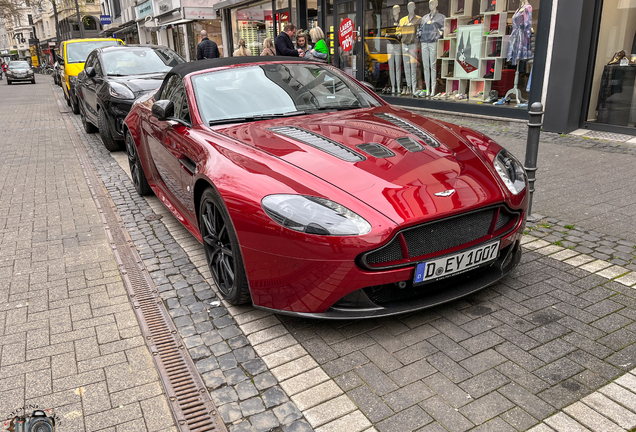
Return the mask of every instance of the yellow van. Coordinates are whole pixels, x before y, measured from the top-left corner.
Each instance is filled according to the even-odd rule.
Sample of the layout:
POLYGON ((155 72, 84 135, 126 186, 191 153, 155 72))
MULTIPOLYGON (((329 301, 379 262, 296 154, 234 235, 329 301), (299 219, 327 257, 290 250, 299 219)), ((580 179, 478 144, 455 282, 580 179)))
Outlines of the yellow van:
POLYGON ((65 98, 67 103, 72 109, 74 114, 79 114, 79 107, 77 97, 75 94, 75 85, 77 80, 77 76, 84 68, 84 64, 89 54, 95 49, 107 46, 120 45, 124 45, 123 41, 119 39, 109 38, 96 38, 94 39, 74 39, 62 42, 60 49, 60 56, 58 60, 60 63, 60 76, 65 98))

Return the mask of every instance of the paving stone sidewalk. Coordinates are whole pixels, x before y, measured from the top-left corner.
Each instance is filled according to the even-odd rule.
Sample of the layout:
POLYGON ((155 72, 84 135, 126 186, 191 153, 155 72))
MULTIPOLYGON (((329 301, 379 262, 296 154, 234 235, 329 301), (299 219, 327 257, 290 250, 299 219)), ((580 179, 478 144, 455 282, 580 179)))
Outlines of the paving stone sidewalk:
POLYGON ((5 419, 26 405, 54 410, 58 423, 57 431, 176 431, 170 410, 151 357, 145 345, 95 206, 48 80, 41 78, 36 85, 0 85, 3 133, 0 145, 0 303, 0 419, 5 419))
MULTIPOLYGON (((633 288, 528 248, 521 265, 502 283, 460 301, 426 311, 378 320, 334 322, 314 321, 277 316, 247 307, 226 307, 208 294, 199 277, 209 278, 200 246, 156 201, 137 198, 124 171, 95 137, 83 135, 91 156, 120 211, 140 253, 156 281, 163 281, 163 295, 184 338, 194 341, 190 348, 219 406, 237 417, 227 417, 233 431, 265 430, 252 420, 253 412, 241 402, 238 384, 255 381, 259 373, 251 373, 237 358, 233 339, 262 360, 260 373, 270 382, 251 397, 265 401, 264 388, 282 388, 281 400, 288 398, 304 416, 298 423, 323 431, 362 431, 372 423, 378 431, 527 430, 544 421, 562 431, 559 421, 566 422, 559 411, 581 409, 576 403, 585 397, 608 393, 606 385, 634 368, 636 359, 636 302, 633 288), (205 333, 219 334, 229 328, 216 349, 214 342, 202 340, 205 333), (212 314, 214 328, 199 328, 199 319, 212 314), (234 369, 243 382, 233 382, 234 369), (221 358, 230 359, 228 366, 221 366, 221 358)), ((575 148, 577 160, 587 160, 591 151, 575 148)), ((542 247, 562 247, 546 242, 542 247)), ((280 426, 285 424, 274 414, 280 426)))

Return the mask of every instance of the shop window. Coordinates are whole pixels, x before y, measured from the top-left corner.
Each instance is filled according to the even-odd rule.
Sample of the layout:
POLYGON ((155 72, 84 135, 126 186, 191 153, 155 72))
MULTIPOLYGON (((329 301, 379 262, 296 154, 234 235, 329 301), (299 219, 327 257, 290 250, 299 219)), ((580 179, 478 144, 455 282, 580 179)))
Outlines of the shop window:
MULTIPOLYGON (((272 42, 278 33, 275 33, 274 18, 271 0, 253 4, 246 7, 231 9, 231 15, 233 42, 234 46, 229 50, 233 52, 239 47, 238 43, 240 39, 245 40, 247 48, 253 56, 259 56, 263 49, 263 43, 266 38, 271 38, 272 42)), ((289 19, 289 12, 278 12, 278 19, 279 22, 289 19)))
POLYGON ((215 42, 219 50, 220 57, 224 57, 223 48, 221 26, 221 20, 205 20, 203 21, 197 21, 187 24, 190 58, 194 60, 197 55, 197 45, 201 40, 200 33, 202 30, 206 30, 208 35, 208 39, 215 42))
POLYGON ((537 27, 539 0, 451 0, 403 2, 398 3, 379 0, 367 0, 364 15, 364 59, 363 70, 359 77, 373 84, 378 92, 434 100, 481 104, 493 103, 526 109, 530 85, 534 51, 534 33, 537 27))
POLYGON ((627 127, 636 127, 636 5, 634 1, 626 0, 605 0, 602 9, 600 30, 599 34, 587 120, 595 123, 627 127))

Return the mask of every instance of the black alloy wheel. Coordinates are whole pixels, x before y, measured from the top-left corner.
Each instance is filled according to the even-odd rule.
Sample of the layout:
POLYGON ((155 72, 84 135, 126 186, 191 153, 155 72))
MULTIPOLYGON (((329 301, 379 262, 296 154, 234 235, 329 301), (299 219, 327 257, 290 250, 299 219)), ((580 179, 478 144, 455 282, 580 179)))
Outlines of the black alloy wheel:
POLYGON ((113 139, 108 120, 105 110, 98 107, 98 127, 102 141, 107 150, 111 152, 121 150, 121 146, 119 142, 118 142, 113 139))
POLYGON ((199 206, 199 224, 208 266, 214 281, 222 296, 231 304, 238 305, 250 302, 250 294, 237 237, 235 233, 228 214, 219 196, 211 187, 203 192, 199 206))
POLYGON ((69 92, 70 105, 72 109, 73 114, 79 114, 79 107, 77 97, 73 95, 73 94, 69 92))
POLYGON ((125 140, 126 144, 126 148, 132 180, 136 191, 142 196, 151 194, 152 191, 147 181, 137 150, 136 145, 130 131, 126 131, 125 140))
POLYGON ((31 82, 31 84, 35 84, 36 83, 35 79, 32 79, 31 82))
POLYGON ((87 134, 91 134, 96 133, 97 129, 92 123, 88 121, 86 117, 86 113, 85 102, 81 101, 80 102, 80 116, 84 129, 87 134))

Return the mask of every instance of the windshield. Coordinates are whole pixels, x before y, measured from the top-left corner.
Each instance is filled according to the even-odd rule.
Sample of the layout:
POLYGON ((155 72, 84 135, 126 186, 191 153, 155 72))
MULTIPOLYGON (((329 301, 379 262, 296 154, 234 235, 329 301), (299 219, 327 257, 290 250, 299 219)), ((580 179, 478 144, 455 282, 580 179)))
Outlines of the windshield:
POLYGON ((66 44, 66 63, 84 63, 89 54, 95 49, 107 46, 112 46, 120 44, 117 40, 109 40, 105 41, 74 42, 66 44))
POLYGON ((12 61, 11 63, 10 61, 8 68, 11 69, 26 69, 30 68, 28 62, 24 61, 12 61))
POLYGON ((295 64, 271 64, 256 66, 240 67, 198 75, 192 78, 199 110, 204 121, 209 123, 226 119, 289 114, 301 111, 311 112, 316 110, 349 109, 378 106, 379 102, 354 82, 330 67, 313 64, 295 64))
POLYGON ((105 51, 102 55, 103 64, 107 75, 116 76, 129 75, 167 73, 172 67, 185 62, 177 53, 169 49, 162 49, 140 48, 138 49, 105 51))

